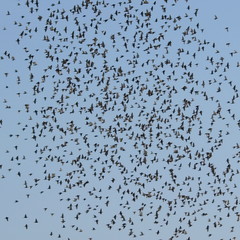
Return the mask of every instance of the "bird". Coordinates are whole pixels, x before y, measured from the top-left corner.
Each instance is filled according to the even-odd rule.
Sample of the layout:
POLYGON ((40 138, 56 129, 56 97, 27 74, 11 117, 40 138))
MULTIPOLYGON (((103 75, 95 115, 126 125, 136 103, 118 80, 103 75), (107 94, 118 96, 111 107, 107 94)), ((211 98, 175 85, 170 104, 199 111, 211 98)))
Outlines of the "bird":
MULTIPOLYGON (((61 239, 72 239, 77 232, 83 238, 98 239, 100 230, 106 232, 110 238, 121 232, 126 239, 150 236, 156 240, 163 234, 162 239, 186 238, 195 240, 198 236, 192 230, 197 226, 205 238, 213 237, 220 228, 232 237, 238 230, 234 227, 240 219, 238 211, 238 163, 239 155, 238 130, 240 125, 237 104, 239 100, 239 85, 231 71, 239 69, 238 50, 232 49, 234 45, 228 38, 232 27, 218 26, 225 30, 220 43, 217 38, 208 37, 201 19, 202 7, 196 8, 188 1, 121 1, 117 2, 84 0, 77 3, 59 1, 44 4, 36 0, 27 0, 4 12, 7 24, 3 36, 9 36, 9 41, 1 53, 0 60, 7 68, 1 70, 1 106, 3 110, 0 121, 0 130, 4 136, 2 160, 0 164, 1 177, 4 186, 18 184, 21 189, 21 194, 14 190, 6 198, 13 197, 18 206, 34 206, 34 211, 26 211, 24 207, 20 207, 12 224, 12 216, 6 217, 2 223, 13 227, 16 223, 30 232, 32 227, 48 228, 47 235, 61 239), (60 226, 47 224, 54 219, 60 222, 60 226), (227 225, 225 218, 231 220, 227 225)), ((218 20, 218 16, 213 14, 209 22, 213 21, 218 20)), ((11 212, 11 208, 2 206, 3 210, 11 212)))

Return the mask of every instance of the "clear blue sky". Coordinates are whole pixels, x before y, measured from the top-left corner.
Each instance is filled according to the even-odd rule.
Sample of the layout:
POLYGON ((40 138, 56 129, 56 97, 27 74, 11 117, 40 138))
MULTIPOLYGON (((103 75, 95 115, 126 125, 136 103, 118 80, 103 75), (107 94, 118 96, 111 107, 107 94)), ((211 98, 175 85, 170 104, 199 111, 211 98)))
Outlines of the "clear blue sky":
POLYGON ((240 137, 239 133, 240 121, 238 92, 240 88, 239 77, 239 39, 240 35, 239 24, 240 1, 207 0, 171 1, 131 1, 79 1, 23 2, 12 0, 1 2, 0 19, 1 42, 0 49, 0 199, 0 238, 5 240, 30 239, 98 240, 107 239, 119 240, 132 238, 145 240, 188 239, 238 239, 240 235, 239 153, 240 137), (77 13, 77 3, 82 9, 77 13))

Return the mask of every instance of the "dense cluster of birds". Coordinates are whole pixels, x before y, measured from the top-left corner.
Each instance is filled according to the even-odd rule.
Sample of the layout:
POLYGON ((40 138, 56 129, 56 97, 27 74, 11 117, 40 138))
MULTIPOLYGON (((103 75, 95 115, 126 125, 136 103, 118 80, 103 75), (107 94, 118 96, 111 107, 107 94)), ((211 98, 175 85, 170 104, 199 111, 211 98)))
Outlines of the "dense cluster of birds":
MULTIPOLYGON (((29 0, 17 4, 18 15, 11 8, 5 14, 10 23, 0 31, 5 34, 12 29, 14 36, 8 41, 19 50, 1 49, 0 64, 6 64, 7 68, 1 69, 1 107, 6 112, 0 119, 0 131, 6 133, 12 144, 6 146, 4 160, 0 161, 0 180, 7 186, 11 179, 17 178, 26 194, 22 200, 16 198, 13 204, 19 205, 31 198, 33 192, 43 196, 50 201, 51 192, 57 191, 57 198, 61 207, 54 213, 46 203, 42 214, 58 215, 61 229, 54 228, 45 239, 102 239, 99 231, 109 239, 117 239, 117 233, 123 233, 124 239, 197 239, 199 233, 211 239, 237 239, 236 229, 240 222, 239 168, 240 154, 239 132, 240 120, 237 105, 239 101, 238 85, 230 76, 230 70, 239 67, 237 50, 231 49, 231 44, 226 42, 224 51, 214 42, 207 40, 204 30, 198 21, 199 11, 191 6, 191 0, 149 0, 133 1, 83 0, 55 1, 51 3, 44 3, 37 0, 29 0), (16 126, 8 126, 8 116, 17 120, 16 126), (215 237, 217 233, 227 234, 228 238, 215 237), (17 100, 11 101, 12 94, 17 100)), ((41 229, 41 221, 30 213, 24 213, 22 228, 29 231, 35 223, 41 229)), ((11 226, 12 218, 6 214, 0 221, 11 226)), ((213 15, 213 21, 218 21, 218 17, 213 15)), ((230 31, 226 26, 226 34, 230 31)))

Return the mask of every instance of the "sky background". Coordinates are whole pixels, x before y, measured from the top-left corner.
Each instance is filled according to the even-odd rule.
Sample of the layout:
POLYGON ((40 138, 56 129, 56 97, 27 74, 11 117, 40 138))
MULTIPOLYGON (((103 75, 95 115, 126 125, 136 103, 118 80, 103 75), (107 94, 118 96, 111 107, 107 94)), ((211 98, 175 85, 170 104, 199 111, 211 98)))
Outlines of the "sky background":
POLYGON ((30 13, 31 6, 35 9, 35 2, 27 4, 12 0, 1 3, 0 18, 1 44, 0 49, 0 118, 3 122, 0 126, 0 187, 1 191, 0 206, 0 226, 1 238, 6 240, 25 239, 95 239, 133 239, 170 239, 239 239, 240 231, 238 218, 239 210, 239 139, 239 100, 237 91, 240 87, 239 78, 239 1, 207 0, 178 1, 175 7, 173 1, 149 1, 141 6, 140 2, 105 1, 109 7, 97 6, 102 12, 96 17, 91 8, 82 7, 81 15, 68 12, 80 1, 71 0, 59 3, 55 1, 39 3, 39 11, 30 13), (134 23, 128 26, 124 14, 130 5, 130 14, 137 16, 144 26, 137 28, 136 18, 128 19, 134 23), (196 30, 196 41, 192 40, 191 34, 185 35, 190 44, 182 44, 182 33, 189 27, 196 30), (179 108, 184 115, 191 118, 198 107, 202 113, 190 122, 177 114, 179 108), (147 49, 150 44, 155 45, 153 38, 162 33, 165 37, 160 41, 161 47, 147 49), (77 39, 76 19, 83 33, 86 25, 87 30, 82 38, 77 39), (146 22, 140 12, 151 11, 151 18, 146 22), (141 125, 150 121, 152 115, 154 122, 144 132, 141 125), (148 41, 140 40, 141 32, 146 35, 152 27, 153 33, 148 35, 148 41), (192 104, 183 111, 183 99, 189 100, 192 104), (175 69, 166 64, 162 67, 157 66, 169 59, 175 69), (115 11, 119 11, 115 21, 108 20, 115 11), (100 45, 104 42, 105 47, 94 46, 94 37, 100 45), (175 136, 176 131, 182 134, 187 141, 175 136), (160 18, 165 14, 173 18, 165 21, 160 18), (179 61, 177 54, 178 49, 184 49, 179 61), (94 66, 86 67, 86 60, 91 60, 94 66), (106 112, 98 103, 108 104, 106 112), (181 15, 181 20, 173 23, 172 19, 181 15), (186 71, 180 66, 191 62, 186 71), (47 57, 48 51, 54 57, 53 62, 47 57), (47 19, 53 21, 45 31, 47 19), (189 79, 188 72, 195 74, 193 80, 189 79), (194 159, 195 152, 200 152, 202 156, 194 159), (173 31, 175 25, 181 26, 181 30, 173 31), (170 175, 172 171, 176 176, 175 183, 170 175), (70 20, 60 19, 61 13, 70 20), (97 33, 93 27, 99 21, 97 33), (92 58, 94 50, 100 54, 92 58), (155 220, 155 213, 159 209, 159 216, 155 220), (184 158, 178 159, 178 154, 184 154, 184 158), (173 161, 168 163, 169 156, 173 156, 173 161), (159 110, 154 117, 153 108, 159 110), (174 237, 174 230, 178 228, 178 234, 174 237), (48 36, 50 41, 44 41, 44 36, 48 36), (70 59, 64 64, 60 63, 64 59, 70 59), (117 73, 121 67, 123 75, 117 73), (73 30, 76 37, 71 39, 73 30), (167 10, 164 14, 161 5, 167 10), (157 170, 158 180, 154 179, 157 170), (184 150, 189 147, 188 155, 184 150), (212 152, 211 159, 206 157, 212 152), (133 42, 135 32, 137 40, 133 42), (61 69, 60 75, 55 69, 61 69), (153 96, 147 93, 153 90, 153 96), (181 123, 185 128, 181 132, 181 123), (120 211, 126 220, 122 220, 120 211), (110 38, 115 34, 115 41, 110 38), (78 91, 72 92, 75 86, 78 91), (113 227, 109 231, 108 224, 113 227), (116 8, 110 5, 116 3, 116 8), (171 40, 171 46, 166 47, 171 40), (169 141, 173 144, 167 147, 169 141), (74 71, 80 69, 79 74, 74 71))

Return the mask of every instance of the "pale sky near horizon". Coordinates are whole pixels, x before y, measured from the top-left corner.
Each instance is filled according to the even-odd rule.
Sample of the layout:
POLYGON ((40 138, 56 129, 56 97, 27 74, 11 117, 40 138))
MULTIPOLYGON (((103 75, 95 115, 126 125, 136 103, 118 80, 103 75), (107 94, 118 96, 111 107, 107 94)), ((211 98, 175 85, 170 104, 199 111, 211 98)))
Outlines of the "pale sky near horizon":
POLYGON ((75 240, 130 239, 145 240, 190 239, 194 240, 207 239, 219 240, 240 239, 240 178, 239 171, 240 119, 238 91, 240 87, 239 77, 240 55, 239 1, 208 0, 180 0, 173 6, 174 1, 149 0, 141 6, 140 1, 104 1, 109 4, 106 8, 94 1, 88 7, 82 6, 81 13, 72 13, 74 8, 81 1, 73 0, 63 1, 39 2, 39 10, 36 12, 36 1, 29 1, 29 7, 19 0, 1 1, 0 18, 0 167, 0 239, 8 240, 53 239, 75 240), (94 13, 95 8, 99 9, 99 14, 94 13))

